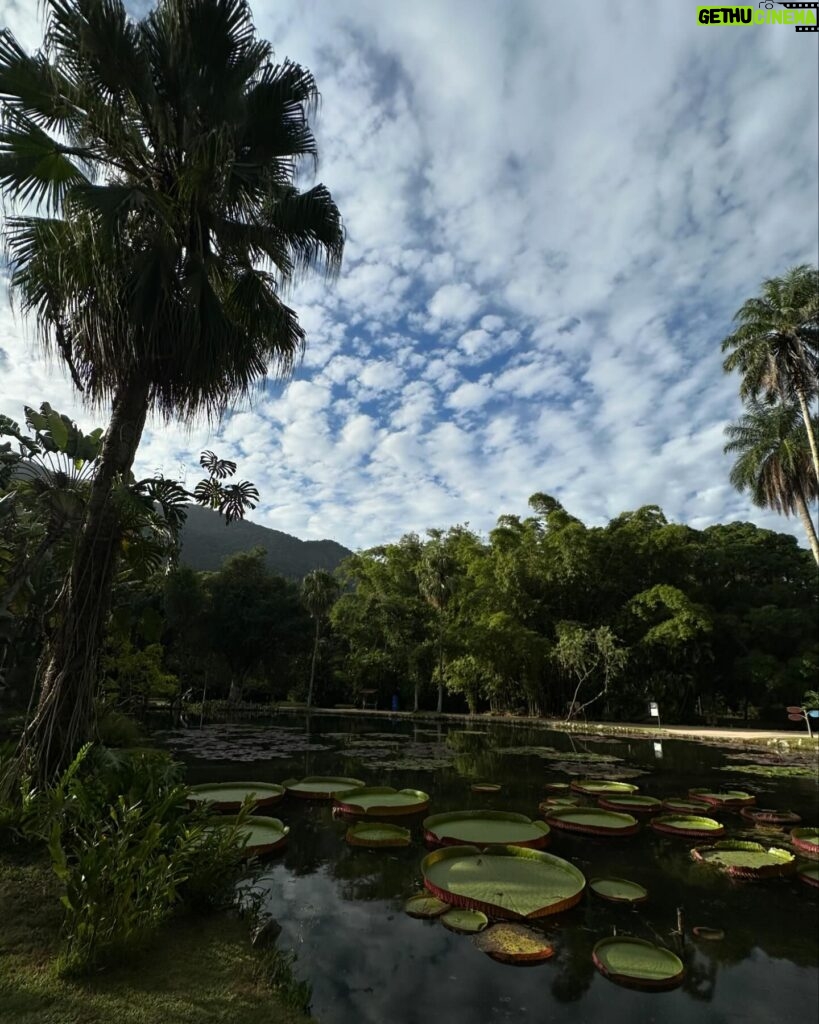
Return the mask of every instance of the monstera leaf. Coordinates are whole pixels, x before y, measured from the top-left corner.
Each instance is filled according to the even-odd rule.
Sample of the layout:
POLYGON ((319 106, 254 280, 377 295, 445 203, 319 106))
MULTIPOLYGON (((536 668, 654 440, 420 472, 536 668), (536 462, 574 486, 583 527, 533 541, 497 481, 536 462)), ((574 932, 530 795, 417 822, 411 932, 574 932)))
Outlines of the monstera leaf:
POLYGON ((200 465, 207 470, 211 477, 220 480, 231 477, 235 472, 237 467, 236 463, 229 460, 221 460, 211 450, 204 450, 200 456, 200 465))

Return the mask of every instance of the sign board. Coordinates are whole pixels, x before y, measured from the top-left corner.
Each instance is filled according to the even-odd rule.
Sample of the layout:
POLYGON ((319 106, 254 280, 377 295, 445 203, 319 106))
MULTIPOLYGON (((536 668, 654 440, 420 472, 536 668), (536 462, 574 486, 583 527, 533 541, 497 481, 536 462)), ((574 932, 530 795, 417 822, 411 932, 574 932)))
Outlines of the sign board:
POLYGON ((789 714, 788 716, 789 720, 794 721, 800 722, 804 719, 802 714, 789 714))
POLYGON ((663 759, 663 747, 661 741, 654 741, 653 746, 654 753, 655 759, 663 759))
POLYGON ((819 710, 812 710, 807 713, 810 718, 819 718, 819 710))
POLYGON ((651 717, 655 717, 659 718, 659 714, 658 703, 654 702, 650 702, 650 708, 649 713, 651 717))

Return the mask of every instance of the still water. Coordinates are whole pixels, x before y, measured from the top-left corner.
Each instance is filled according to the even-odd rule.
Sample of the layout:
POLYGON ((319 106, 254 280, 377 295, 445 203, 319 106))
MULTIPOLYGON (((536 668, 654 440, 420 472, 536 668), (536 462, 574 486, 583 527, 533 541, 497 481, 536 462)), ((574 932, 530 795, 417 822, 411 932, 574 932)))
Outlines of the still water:
MULTIPOLYGON (((257 879, 267 909, 283 926, 279 946, 297 952, 296 974, 312 983, 314 1014, 322 1024, 478 1024, 500 1022, 647 1023, 816 1021, 819 1007, 819 891, 797 880, 735 883, 693 863, 689 853, 696 840, 661 836, 646 827, 634 837, 597 839, 553 833, 548 851, 573 862, 588 878, 607 874, 636 880, 649 889, 649 902, 631 910, 587 894, 576 908, 537 923, 557 949, 555 958, 533 967, 499 965, 477 950, 469 937, 450 933, 439 922, 410 919, 401 909, 406 898, 423 887, 418 863, 425 854, 419 817, 399 820, 413 831, 413 845, 407 849, 370 851, 345 844, 346 823, 333 818, 330 805, 288 798, 271 812, 292 827, 284 855, 263 864, 257 879), (684 985, 669 993, 644 993, 616 986, 597 972, 590 956, 595 942, 616 932, 654 941, 677 951, 687 967, 684 985), (689 933, 696 924, 723 928, 722 942, 696 942, 689 933), (678 908, 682 908, 686 932, 682 945, 676 933, 678 908)), ((571 774, 633 779, 645 795, 683 797, 692 786, 733 787, 755 792, 759 806, 794 810, 811 826, 819 822, 817 777, 787 778, 745 774, 736 748, 716 748, 688 742, 586 738, 540 729, 482 722, 474 727, 331 715, 294 716, 290 714, 259 725, 218 725, 166 735, 165 741, 188 766, 191 783, 253 779, 277 782, 293 776, 332 774, 357 777, 372 785, 419 788, 431 794, 429 814, 458 809, 503 809, 537 817, 546 782, 570 780, 571 774), (502 783, 500 794, 473 795, 469 785, 478 779, 502 783)), ((779 829, 756 832, 736 812, 721 812, 727 838, 753 838, 774 844, 786 837, 779 829)))

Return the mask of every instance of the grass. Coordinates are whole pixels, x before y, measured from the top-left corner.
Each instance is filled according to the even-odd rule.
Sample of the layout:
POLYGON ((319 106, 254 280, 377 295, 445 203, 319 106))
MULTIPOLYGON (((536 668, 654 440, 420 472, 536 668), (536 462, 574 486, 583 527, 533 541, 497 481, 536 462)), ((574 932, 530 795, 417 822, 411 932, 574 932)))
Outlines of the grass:
POLYGON ((155 938, 149 949, 129 957, 127 962, 81 980, 64 980, 56 974, 56 957, 61 916, 58 891, 48 864, 0 859, 0 1023, 8 1024, 198 1024, 303 1024, 308 1019, 285 1004, 293 983, 284 957, 260 955, 250 948, 247 924, 226 915, 176 919, 155 938), (269 979, 273 978, 277 991, 272 991, 269 979))

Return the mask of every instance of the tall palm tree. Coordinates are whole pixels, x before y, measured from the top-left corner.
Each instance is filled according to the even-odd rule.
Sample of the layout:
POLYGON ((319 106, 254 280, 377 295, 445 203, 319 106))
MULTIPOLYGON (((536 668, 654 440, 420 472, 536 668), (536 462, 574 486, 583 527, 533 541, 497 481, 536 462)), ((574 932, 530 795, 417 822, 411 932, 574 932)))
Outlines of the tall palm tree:
POLYGON ((306 340, 295 313, 280 296, 299 274, 317 266, 333 274, 340 265, 344 236, 338 209, 323 184, 300 193, 294 182, 304 160, 315 163, 318 152, 308 119, 319 95, 311 72, 290 61, 272 64, 270 44, 257 38, 247 0, 161 0, 142 20, 133 21, 121 0, 44 0, 46 25, 44 47, 30 56, 7 31, 0 35, 0 187, 21 212, 7 221, 6 236, 12 287, 24 312, 34 314, 42 347, 61 358, 89 405, 111 402, 111 417, 70 574, 63 589, 56 626, 42 662, 39 703, 26 738, 40 765, 60 765, 92 730, 98 654, 109 608, 117 525, 113 496, 118 481, 128 478, 148 411, 189 422, 202 415, 215 419, 268 375, 287 377, 306 340))
POLYGON ((338 596, 339 586, 337 581, 330 573, 323 570, 318 569, 312 571, 305 576, 302 583, 302 597, 304 604, 315 623, 315 633, 307 701, 308 708, 312 706, 315 674, 320 637, 321 626, 338 596))
POLYGON ((819 384, 819 269, 806 265, 790 268, 782 277, 769 279, 763 282, 760 296, 747 300, 734 317, 739 327, 722 341, 722 350, 729 353, 722 364, 727 372, 737 369, 743 374, 739 395, 744 399, 756 399, 761 396, 769 403, 797 403, 806 429, 815 475, 819 480, 819 455, 814 427, 811 420, 810 403, 816 400, 819 384))
POLYGON ((754 504, 788 516, 796 513, 802 521, 814 559, 819 565, 819 542, 808 504, 819 497, 819 486, 813 469, 807 434, 798 409, 794 405, 768 406, 754 401, 748 411, 725 429, 729 440, 724 451, 738 455, 730 474, 731 483, 740 491, 748 491, 754 504))

